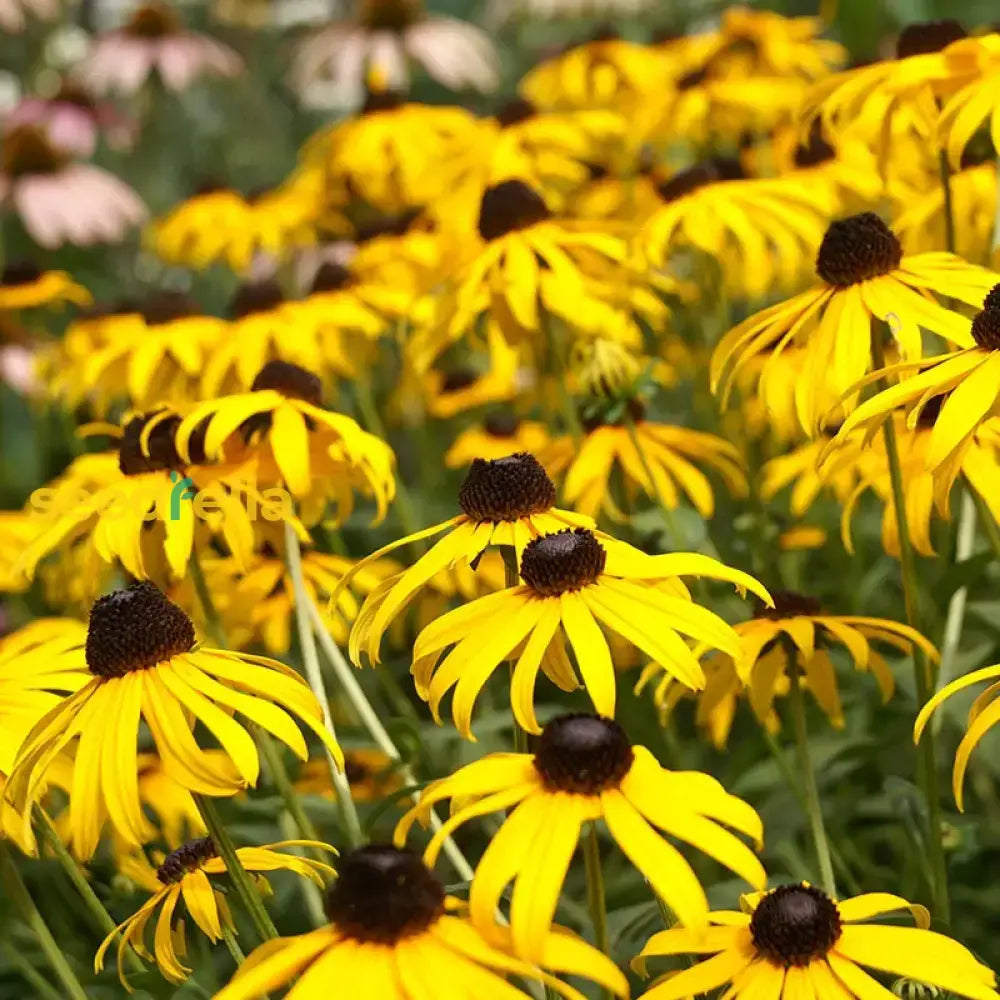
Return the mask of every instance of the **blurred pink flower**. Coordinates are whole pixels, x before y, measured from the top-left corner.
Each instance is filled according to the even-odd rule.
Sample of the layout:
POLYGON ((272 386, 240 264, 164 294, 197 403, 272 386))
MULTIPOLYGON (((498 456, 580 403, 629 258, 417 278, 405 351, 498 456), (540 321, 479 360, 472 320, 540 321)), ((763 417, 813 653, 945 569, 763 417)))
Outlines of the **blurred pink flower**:
POLYGON ((36 125, 44 129, 50 141, 62 151, 83 157, 90 157, 95 150, 99 135, 103 133, 111 146, 120 149, 129 148, 134 142, 137 130, 136 123, 110 104, 96 101, 81 86, 65 80, 55 95, 48 98, 33 96, 26 97, 16 105, 7 117, 5 125, 8 130, 21 124, 36 125))
POLYGON ((35 353, 31 348, 21 345, 0 345, 0 379, 20 394, 25 396, 33 394, 38 387, 35 353))
POLYGON ((52 248, 68 243, 83 245, 121 241, 130 229, 144 221, 148 214, 143 202, 130 187, 107 171, 88 164, 73 162, 54 147, 40 128, 30 125, 19 125, 5 134, 0 145, 0 207, 13 208, 34 240, 43 247, 52 248))
POLYGON ((370 70, 378 73, 382 87, 392 90, 406 89, 409 81, 409 60, 419 63, 433 79, 452 89, 470 87, 485 93, 499 86, 499 64, 495 48, 486 32, 467 22, 454 18, 428 15, 418 0, 361 0, 352 20, 332 23, 319 30, 299 46, 292 74, 293 84, 300 92, 321 81, 329 81, 342 92, 360 91, 370 70))
POLYGON ((59 0, 0 0, 0 29, 9 33, 18 33, 24 29, 28 15, 32 16, 41 20, 53 20, 59 12, 59 0))
POLYGON ((139 7, 123 27, 100 36, 93 42, 91 50, 78 66, 76 72, 81 81, 96 93, 103 94, 113 91, 129 94, 139 90, 153 71, 157 71, 165 86, 174 91, 182 90, 203 74, 235 76, 243 70, 243 62, 233 50, 205 35, 188 30, 173 9, 166 3, 155 2, 139 7))

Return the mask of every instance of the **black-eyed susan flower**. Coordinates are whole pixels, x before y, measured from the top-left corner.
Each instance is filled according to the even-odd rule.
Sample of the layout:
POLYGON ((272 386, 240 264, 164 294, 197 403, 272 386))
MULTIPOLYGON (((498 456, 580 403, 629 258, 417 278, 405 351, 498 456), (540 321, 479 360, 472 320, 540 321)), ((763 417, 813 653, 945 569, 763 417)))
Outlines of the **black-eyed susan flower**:
POLYGON ((252 512, 276 521, 294 518, 287 496, 263 494, 255 484, 265 478, 254 460, 225 466, 187 465, 177 453, 172 437, 180 424, 180 417, 168 410, 131 417, 123 426, 117 451, 81 455, 49 486, 35 493, 32 516, 37 531, 14 562, 16 571, 32 579, 41 560, 78 542, 89 542, 105 564, 118 562, 134 577, 160 579, 184 577, 197 534, 221 534, 234 557, 245 565, 253 550, 252 512))
POLYGON ((998 689, 997 680, 1000 676, 1000 666, 989 666, 971 672, 948 683, 933 695, 921 709, 914 728, 914 738, 918 743, 933 714, 947 699, 958 692, 983 681, 991 681, 990 685, 977 696, 970 709, 966 724, 966 731, 957 749, 953 765, 952 786, 956 804, 960 810, 964 810, 964 798, 963 787, 965 774, 971 755, 985 735, 1000 719, 1000 703, 997 699, 998 689))
POLYGON ((728 985, 727 994, 737 998, 761 993, 783 1000, 800 1000, 804 997, 834 997, 873 1000, 886 997, 889 991, 863 968, 909 977, 976 1000, 995 1000, 995 975, 959 942, 928 929, 930 919, 926 909, 889 893, 871 893, 836 901, 814 886, 803 883, 781 886, 742 898, 742 911, 716 911, 708 916, 712 926, 700 937, 687 928, 672 928, 653 935, 633 964, 640 972, 657 956, 695 955, 712 956, 659 981, 643 994, 643 1000, 677 1000, 728 985), (872 918, 909 909, 917 927, 871 922, 872 918))
POLYGON ((617 473, 623 476, 629 496, 639 490, 671 511, 680 507, 682 492, 703 518, 711 517, 716 504, 710 480, 698 466, 703 465, 720 476, 734 496, 746 496, 747 484, 742 457, 736 447, 716 435, 649 419, 642 404, 634 401, 628 404, 630 412, 617 421, 596 416, 585 424, 585 436, 578 444, 564 438, 561 451, 568 463, 563 470, 561 461, 549 465, 555 475, 564 472, 563 496, 566 503, 580 513, 596 517, 601 510, 620 518, 621 514, 611 497, 610 484, 617 473))
POLYGON ((346 587, 359 571, 401 546, 448 531, 406 571, 385 581, 367 599, 351 632, 350 656, 358 664, 363 650, 374 664, 379 662, 379 644, 390 623, 440 571, 458 566, 476 566, 487 548, 507 545, 519 555, 533 538, 568 527, 593 527, 593 519, 555 508, 556 488, 536 458, 525 452, 493 460, 474 459, 457 498, 463 513, 444 522, 392 542, 358 562, 343 578, 339 588, 346 587))
POLYGON ((475 117, 463 108, 407 103, 397 94, 387 91, 371 91, 358 114, 339 122, 315 135, 303 149, 304 166, 321 166, 328 183, 345 185, 358 198, 381 212, 399 213, 427 204, 443 191, 443 178, 439 166, 475 126, 475 117))
POLYGON ((437 321, 411 347, 416 365, 423 371, 447 346, 470 333, 481 315, 489 316, 512 344, 528 336, 537 336, 548 314, 562 319, 572 327, 600 333, 602 323, 613 321, 613 312, 600 293, 600 269, 608 269, 617 275, 619 285, 634 277, 625 241, 596 222, 555 217, 541 194, 521 179, 506 179, 486 189, 479 206, 478 237, 452 273, 439 304, 437 321))
POLYGON ((665 770, 646 747, 631 744, 624 730, 610 718, 578 714, 561 716, 546 724, 534 754, 493 753, 428 786, 419 803, 399 822, 395 841, 402 844, 416 819, 425 819, 433 803, 452 798, 452 815, 431 841, 423 857, 432 865, 446 836, 472 818, 506 809, 512 810, 480 859, 470 891, 470 915, 483 929, 494 926, 494 914, 508 883, 513 880, 510 915, 511 933, 518 954, 537 962, 584 822, 603 820, 612 838, 682 923, 696 931, 707 928, 708 906, 702 886, 684 857, 664 834, 694 846, 760 889, 767 879, 756 854, 726 827, 748 836, 759 848, 763 837, 761 820, 749 804, 729 794, 708 774, 665 770))
MULTIPOLYGON (((91 680, 40 718, 19 749, 6 794, 30 824, 31 806, 41 797, 52 762, 71 745, 77 743, 73 782, 69 798, 71 842, 76 855, 85 859, 93 855, 106 820, 129 845, 142 846, 150 832, 138 793, 137 740, 141 721, 147 724, 166 772, 190 791, 213 796, 230 796, 257 781, 260 767, 257 748, 247 728, 233 717, 235 712, 268 731, 305 761, 309 750, 296 722, 317 734, 342 767, 344 761, 339 746, 323 725, 320 706, 304 681, 293 670, 272 659, 196 645, 193 624, 184 612, 147 581, 101 597, 92 608, 85 644, 77 646, 63 662, 89 672, 91 680), (208 757, 192 733, 196 720, 214 736, 226 754, 221 758, 208 757)), ((28 650, 13 662, 27 672, 44 650, 28 650)))
POLYGON ((324 187, 322 174, 317 168, 299 168, 277 187, 246 196, 230 188, 209 185, 159 219, 153 227, 152 242, 157 254, 166 262, 202 269, 220 261, 239 274, 246 273, 259 253, 280 260, 292 252, 316 243, 316 231, 321 213, 324 187))
MULTIPOLYGON (((693 690, 704 686, 704 673, 682 635, 738 656, 739 639, 726 622, 693 601, 678 577, 688 575, 727 580, 770 601, 766 591, 753 578, 705 556, 683 552, 652 556, 585 528, 565 529, 530 540, 520 555, 520 583, 449 612, 425 628, 415 640, 411 670, 418 694, 427 701, 436 720, 440 721, 440 701, 454 687, 452 714, 459 733, 472 740, 471 721, 476 699, 493 671, 508 655, 517 657, 511 676, 511 704, 517 723, 529 732, 540 732, 534 709, 535 684, 540 670, 565 691, 579 686, 566 652, 566 642, 573 651, 581 680, 597 712, 613 718, 616 704, 616 671, 602 626, 662 663, 693 690)), ((364 636, 366 620, 364 608, 355 628, 364 636)))
MULTIPOLYGON (((1000 290, 999 284, 993 286, 971 324, 971 343, 967 347, 964 337, 960 342, 964 349, 930 358, 916 364, 905 363, 885 369, 884 374, 904 374, 902 380, 878 392, 848 415, 830 447, 834 450, 853 433, 862 427, 869 437, 900 408, 907 412, 907 427, 916 428, 924 408, 942 398, 926 450, 926 468, 935 473, 945 497, 960 470, 967 444, 979 426, 993 415, 1000 392, 1000 290)), ((872 380, 884 373, 873 373, 872 380)))
POLYGON ((254 377, 249 391, 202 402, 187 414, 177 428, 175 439, 178 452, 183 459, 190 459, 194 441, 210 460, 222 458, 231 439, 242 437, 253 453, 261 453, 279 470, 281 480, 296 498, 304 498, 314 490, 314 482, 322 482, 331 493, 340 519, 348 517, 354 505, 354 489, 362 489, 375 498, 378 518, 383 517, 395 491, 394 456, 390 447, 377 437, 364 431, 351 417, 322 408, 322 380, 312 372, 286 361, 269 361, 254 377))
POLYGON ((842 406, 849 410, 857 401, 848 392, 871 368, 872 319, 885 321, 901 355, 908 361, 920 360, 923 351, 921 328, 930 330, 963 347, 971 343, 967 319, 938 303, 931 293, 977 306, 998 276, 946 252, 904 256, 899 240, 876 214, 868 212, 832 223, 824 236, 815 262, 820 283, 811 289, 755 314, 725 334, 713 353, 711 365, 712 388, 725 399, 741 370, 754 358, 765 354, 758 392, 767 389, 768 363, 790 346, 803 346, 808 354, 795 389, 796 408, 803 431, 813 436, 828 414, 822 407, 832 392, 843 399, 842 406))
MULTIPOLYGON (((509 930, 493 926, 482 932, 461 914, 462 903, 446 894, 443 886, 413 852, 375 844, 352 851, 338 862, 338 879, 328 888, 325 903, 330 925, 298 937, 282 938, 258 948, 214 1000, 255 1000, 262 992, 290 985, 287 1000, 318 1000, 329 993, 332 983, 379 1000, 421 1000, 432 995, 437 1000, 522 1000, 527 995, 508 981, 510 975, 541 982, 569 1000, 580 995, 554 977, 511 955, 509 930)), ((537 942, 540 966, 591 979, 620 997, 628 997, 627 981, 610 959, 567 931, 548 928, 537 942)))
POLYGON ((0 272, 0 311, 7 312, 66 304, 86 306, 92 302, 91 294, 64 271, 41 271, 35 264, 28 262, 8 262, 0 272))
POLYGON ((1000 117, 997 113, 996 89, 1000 76, 1000 34, 995 32, 949 46, 942 54, 943 60, 955 79, 963 84, 946 101, 937 122, 937 140, 946 149, 952 166, 959 168, 963 155, 981 127, 989 120, 989 131, 994 144, 1000 142, 1000 117))
POLYGON ((883 643, 909 656, 917 647, 934 662, 938 659, 935 647, 918 632, 907 625, 889 620, 864 616, 825 614, 819 602, 810 597, 788 592, 775 592, 773 607, 762 607, 752 620, 733 626, 739 637, 739 649, 733 660, 737 673, 749 687, 748 698, 761 722, 769 719, 776 693, 787 689, 787 670, 800 669, 806 686, 835 727, 844 725, 835 667, 829 651, 838 646, 847 651, 857 671, 873 673, 884 699, 891 697, 894 689, 893 675, 885 659, 872 647, 872 643, 883 643))
POLYGON ((227 326, 223 319, 203 314, 199 306, 186 294, 162 290, 136 305, 127 304, 79 328, 79 332, 91 341, 91 348, 79 362, 78 374, 67 378, 80 384, 73 397, 91 402, 104 411, 124 398, 136 409, 151 409, 166 403, 181 405, 198 398, 200 382, 206 361, 225 339, 227 326))
POLYGON ((469 465, 478 458, 489 461, 520 453, 541 454, 550 443, 550 436, 547 426, 539 421, 520 419, 512 410, 498 410, 488 413, 479 425, 468 428, 460 433, 444 456, 444 464, 450 468, 457 468, 469 465))
POLYGON ((738 160, 716 159, 705 161, 678 172, 657 187, 661 206, 648 218, 638 236, 638 244, 646 259, 661 269, 678 250, 695 248, 717 261, 732 293, 758 298, 777 283, 792 288, 800 279, 803 258, 809 258, 820 244, 827 218, 823 192, 811 185, 786 183, 774 178, 760 179, 748 178, 738 160))
MULTIPOLYGON (((187 950, 184 919, 179 916, 183 909, 202 933, 214 944, 222 939, 225 928, 233 933, 235 927, 225 895, 212 881, 212 877, 225 876, 226 868, 211 837, 202 837, 183 844, 166 855, 154 870, 142 854, 132 855, 122 867, 123 873, 151 895, 134 914, 117 926, 103 941, 95 957, 95 971, 102 971, 106 953, 118 938, 117 957, 119 979, 130 993, 131 989, 125 974, 124 959, 130 946, 148 962, 154 962, 163 976, 174 985, 184 983, 192 971, 181 962, 187 950), (146 929, 156 916, 153 953, 146 943, 146 929)), ((315 841, 285 841, 256 847, 242 847, 235 852, 244 870, 266 883, 266 873, 286 870, 308 879, 321 888, 336 874, 327 863, 284 851, 301 847, 332 852, 333 848, 315 841)))

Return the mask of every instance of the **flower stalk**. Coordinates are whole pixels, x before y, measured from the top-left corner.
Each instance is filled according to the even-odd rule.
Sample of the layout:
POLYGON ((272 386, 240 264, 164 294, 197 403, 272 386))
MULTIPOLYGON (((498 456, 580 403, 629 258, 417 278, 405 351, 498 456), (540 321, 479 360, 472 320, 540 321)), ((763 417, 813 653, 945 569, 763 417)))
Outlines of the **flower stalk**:
MULTIPOLYGON (((599 842, 596 824, 592 821, 582 839, 588 904, 593 925, 596 946, 603 954, 610 955, 610 949, 607 920, 605 892, 599 842)), ((606 991, 602 991, 605 998, 610 996, 606 991)))

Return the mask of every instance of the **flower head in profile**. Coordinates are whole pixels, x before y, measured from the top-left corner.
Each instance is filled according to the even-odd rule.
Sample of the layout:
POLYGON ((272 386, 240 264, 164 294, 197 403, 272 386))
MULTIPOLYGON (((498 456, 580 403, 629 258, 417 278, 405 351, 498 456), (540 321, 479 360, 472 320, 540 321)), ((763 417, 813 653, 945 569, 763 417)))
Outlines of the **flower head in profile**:
MULTIPOLYGON (((737 656, 710 652, 702 645, 694 651, 717 659, 728 656, 738 678, 747 688, 746 695, 759 721, 766 725, 773 716, 775 698, 789 691, 789 669, 800 670, 805 685, 834 727, 843 728, 844 720, 835 665, 829 652, 838 647, 847 652, 857 671, 870 673, 876 678, 884 702, 892 696, 895 686, 892 670, 884 658, 872 645, 886 645, 908 655, 919 649, 935 663, 938 658, 937 650, 925 637, 907 625, 886 619, 863 616, 826 614, 818 601, 806 595, 780 591, 773 594, 774 607, 761 607, 753 619, 733 626, 740 639, 737 656)), ((657 689, 655 698, 663 704, 673 683, 668 670, 657 689)), ((640 681, 640 686, 659 674, 660 668, 654 664, 648 667, 640 681)), ((716 695, 721 697, 723 676, 716 676, 716 695)))
POLYGON ((9 112, 4 125, 8 129, 18 125, 32 125, 42 128, 54 146, 67 153, 85 158, 91 157, 96 150, 99 138, 104 137, 110 146, 120 150, 129 148, 134 142, 137 131, 137 124, 109 103, 100 102, 72 78, 65 78, 50 96, 26 96, 9 112))
MULTIPOLYGON (((341 749, 323 725, 321 707, 297 673, 275 660, 197 645, 191 619, 149 582, 140 582, 100 598, 92 607, 85 641, 62 658, 66 670, 89 671, 88 683, 46 712, 20 746, 7 788, 7 796, 25 818, 25 833, 29 835, 31 808, 44 792, 47 773, 61 753, 76 743, 75 769, 69 800, 71 847, 81 859, 92 857, 107 820, 126 843, 139 847, 148 839, 150 825, 142 810, 138 787, 137 744, 141 722, 147 725, 166 772, 188 790, 205 795, 229 796, 257 782, 260 767, 257 747, 247 728, 233 716, 240 715, 271 733, 304 761, 310 755, 299 724, 312 731, 343 766, 341 749), (225 755, 212 758, 200 745, 193 732, 197 722, 218 741, 225 755)), ((13 660, 15 668, 29 673, 47 652, 41 647, 25 651, 13 660)))
POLYGON ((434 803, 452 798, 452 814, 429 844, 424 856, 429 865, 435 862, 445 837, 467 821, 494 811, 511 810, 478 864, 470 894, 471 919, 483 929, 494 926, 494 914, 508 883, 513 880, 510 915, 511 933, 517 953, 530 960, 540 960, 545 932, 549 929, 583 823, 602 819, 614 841, 686 927, 705 931, 709 910, 703 888, 685 858, 664 834, 697 848, 759 889, 766 883, 764 870, 755 853, 726 827, 746 835, 759 847, 764 833, 758 815, 746 802, 727 793, 715 779, 704 773, 665 770, 645 747, 631 744, 623 729, 610 718, 580 714, 560 716, 546 724, 534 754, 493 753, 430 785, 396 829, 396 842, 402 844, 416 819, 425 819, 434 803))
POLYGON ((705 160, 672 175, 657 186, 659 205, 645 222, 637 238, 643 255, 655 266, 662 268, 680 250, 697 249, 719 263, 734 294, 759 297, 776 284, 793 288, 800 280, 803 258, 812 255, 821 242, 828 211, 825 194, 814 185, 786 183, 779 178, 749 178, 739 160, 719 157, 705 160))
MULTIPOLYGON (((461 914, 462 903, 446 894, 443 886, 412 851, 374 844, 354 850, 340 859, 337 878, 327 891, 325 902, 330 925, 297 937, 279 938, 255 951, 215 1000, 255 1000, 261 993, 288 985, 287 1000, 317 1000, 336 987, 383 1000, 468 1000, 521 1000, 528 995, 507 980, 512 975, 543 984, 569 1000, 579 997, 579 993, 511 953, 509 930, 498 926, 482 932, 461 914)), ((620 997, 628 997, 627 981, 611 960, 567 931, 546 928, 538 940, 539 964, 563 973, 587 977, 620 997)))
POLYGON ((242 71, 243 63, 233 50, 208 36, 191 31, 184 26, 173 5, 165 0, 155 0, 137 7, 123 26, 98 36, 93 42, 90 50, 74 71, 82 83, 99 95, 115 91, 126 95, 137 92, 154 72, 168 89, 178 91, 185 89, 200 77, 210 75, 233 77, 242 71))
POLYGON ((655 957, 686 955, 711 956, 656 983, 642 995, 642 1000, 678 1000, 727 986, 729 995, 739 998, 762 993, 783 1000, 800 1000, 804 997, 850 997, 867 1000, 886 997, 889 991, 864 968, 915 979, 974 1000, 996 1000, 995 975, 959 942, 928 929, 930 917, 924 908, 889 893, 864 894, 837 902, 815 886, 802 883, 785 885, 744 897, 742 911, 715 911, 709 915, 710 928, 701 935, 679 926, 653 935, 632 965, 642 972, 655 957), (871 922, 873 918, 908 909, 914 916, 917 927, 871 922))
MULTIPOLYGON (((934 473, 940 489, 946 497, 960 471, 971 439, 983 422, 993 415, 1000 390, 1000 285, 994 284, 971 324, 971 344, 965 337, 957 341, 963 349, 915 363, 907 361, 872 374, 870 381, 885 375, 901 375, 900 380, 870 397, 847 417, 829 448, 832 452, 857 430, 864 429, 867 438, 873 435, 885 420, 892 419, 899 408, 905 411, 907 428, 913 429, 919 424, 923 411, 930 405, 933 424, 926 450, 925 468, 934 473)), ((968 330, 968 320, 962 320, 963 326, 968 330)))
MULTIPOLYGON (((766 389, 769 364, 791 346, 802 346, 808 356, 795 390, 796 409, 802 429, 812 437, 828 414, 824 410, 831 393, 843 398, 842 407, 848 411, 858 404, 850 392, 872 367, 872 320, 886 323, 902 357, 909 362, 919 361, 923 352, 921 329, 928 329, 963 347, 971 343, 967 318, 941 305, 931 294, 977 306, 999 276, 945 252, 905 255, 897 237, 876 214, 868 212, 832 223, 823 238, 815 265, 820 282, 812 289, 756 313, 728 332, 715 348, 711 363, 712 388, 725 400, 739 373, 758 356, 766 357, 759 379, 759 392, 766 389)), ((846 420, 841 432, 854 425, 856 418, 846 420)))
POLYGON ((202 269, 222 261, 236 273, 246 274, 261 254, 284 260, 292 251, 311 246, 316 242, 316 229, 322 206, 323 178, 316 169, 301 168, 276 187, 245 195, 231 188, 208 184, 156 221, 152 239, 157 253, 166 262, 202 269))
POLYGON ((267 362, 254 377, 249 391, 207 400, 187 414, 176 430, 176 447, 182 458, 189 458, 195 446, 213 461, 223 456, 234 438, 241 437, 249 448, 277 467, 281 480, 296 498, 306 498, 319 484, 328 489, 340 519, 346 519, 353 508, 353 489, 360 489, 375 497, 378 518, 382 518, 395 490, 393 450, 379 438, 363 430, 352 418, 322 407, 323 385, 317 374, 289 362, 275 360, 267 362))
MULTIPOLYGON (((140 852, 130 857, 122 864, 122 873, 152 894, 134 914, 120 924, 105 938, 95 957, 95 972, 102 971, 106 953, 117 938, 118 973, 120 981, 131 992, 124 968, 124 958, 131 946, 147 961, 155 962, 162 975, 173 984, 182 984, 192 972, 180 960, 186 953, 185 922, 179 915, 184 908, 196 926, 214 944, 223 938, 224 929, 235 933, 235 925, 224 894, 211 879, 226 875, 226 868, 211 837, 202 837, 183 844, 166 855, 154 869, 140 852), (156 919, 154 951, 151 955, 145 940, 147 927, 155 915, 156 919)), ((286 841, 277 843, 236 849, 236 854, 244 870, 266 883, 266 873, 285 870, 310 880, 321 888, 336 874, 329 864, 285 851, 303 847, 330 852, 334 849, 315 841, 286 841)))
MULTIPOLYGON (((751 577, 706 556, 682 552, 653 556, 580 526, 542 535, 526 544, 520 556, 520 584, 473 601, 446 614, 422 630, 414 645, 412 671, 417 689, 439 721, 441 701, 454 686, 452 712, 457 730, 471 740, 471 719, 477 697, 493 671, 510 655, 516 658, 511 677, 511 705, 518 724, 531 733, 540 731, 534 708, 536 678, 540 670, 565 691, 579 686, 566 646, 571 647, 583 685, 598 713, 613 718, 616 704, 616 673, 609 644, 602 626, 658 661, 693 690, 704 686, 704 673, 683 636, 737 656, 740 641, 727 622, 692 601, 679 576, 692 575, 729 581, 770 601, 767 591, 751 577)), ((363 636, 367 625, 364 609, 355 629, 363 636)))
POLYGON ((34 241, 49 250, 67 243, 82 246, 121 242, 129 231, 145 220, 147 211, 139 196, 121 180, 99 167, 75 162, 55 147, 42 129, 35 125, 22 124, 11 128, 0 140, 0 207, 13 208, 34 241))
POLYGON ((468 428, 460 433, 444 456, 444 464, 450 468, 459 468, 469 465, 478 459, 486 461, 498 460, 510 455, 519 453, 542 454, 550 443, 548 427, 541 421, 520 419, 514 411, 507 409, 496 409, 486 415, 479 425, 468 428))
POLYGON ((359 92, 371 73, 377 73, 389 89, 407 91, 410 80, 409 64, 413 62, 423 68, 430 77, 451 90, 473 89, 482 92, 494 91, 500 82, 498 57, 490 35, 471 23, 457 18, 428 14, 420 0, 356 0, 352 20, 331 23, 317 30, 299 46, 291 75, 297 90, 308 93, 311 86, 322 80, 329 80, 338 94, 345 95, 359 92))
POLYGON ((88 290, 77 283, 65 271, 42 271, 35 263, 28 261, 9 261, 0 272, 0 312, 19 312, 23 310, 66 305, 86 306, 91 304, 92 298, 88 290))

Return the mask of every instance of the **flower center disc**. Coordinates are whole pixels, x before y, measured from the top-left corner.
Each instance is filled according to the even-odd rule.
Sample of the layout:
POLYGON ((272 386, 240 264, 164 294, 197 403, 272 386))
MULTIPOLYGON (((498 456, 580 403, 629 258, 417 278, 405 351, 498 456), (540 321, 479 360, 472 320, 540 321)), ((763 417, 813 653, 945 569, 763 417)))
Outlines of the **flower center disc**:
POLYGON ((249 315, 271 311, 281 305, 285 300, 280 286, 275 280, 266 280, 259 282, 253 282, 240 285, 229 305, 230 316, 235 320, 249 315))
POLYGON ((42 277, 42 271, 35 263, 27 261, 10 261, 0 273, 0 286, 7 287, 13 287, 30 285, 42 277))
POLYGON ((107 679, 122 677, 134 671, 150 668, 179 654, 189 652, 196 642, 193 624, 183 610, 167 598, 158 588, 148 581, 141 581, 97 599, 91 609, 85 651, 87 666, 94 675, 107 679))
POLYGON ((181 28, 180 20, 170 6, 164 3, 152 3, 141 6, 137 9, 123 28, 124 32, 132 37, 152 40, 159 39, 178 33, 181 28))
POLYGON ((982 311, 975 316, 972 323, 971 333, 977 345, 987 350, 1000 350, 1000 283, 992 288, 985 298, 982 311))
POLYGON ((155 326, 164 325, 173 321, 199 315, 201 311, 196 302, 189 296, 181 292, 172 290, 163 290, 151 294, 141 305, 139 310, 147 326, 155 326))
POLYGON ((755 948, 763 957, 780 966, 805 966, 827 954, 841 935, 841 920, 836 906, 826 894, 814 887, 802 885, 787 885, 776 888, 762 898, 752 916, 750 930, 755 948))
POLYGON ((551 218, 551 213, 542 197, 524 182, 517 180, 506 180, 487 189, 483 194, 478 221, 478 229, 484 241, 492 241, 517 230, 526 228, 551 218))
POLYGON ((556 487, 536 458, 524 451, 516 454, 493 460, 475 459, 459 492, 459 505, 466 516, 479 523, 513 521, 550 510, 556 501, 556 487))
POLYGON ((181 881, 185 875, 197 870, 206 862, 218 856, 215 845, 211 837, 202 837, 188 842, 168 854, 156 872, 158 880, 165 885, 175 884, 181 881))
POLYGON ((41 129, 31 125, 22 125, 14 128, 4 136, 0 150, 0 171, 9 177, 16 178, 28 175, 53 173, 61 169, 65 161, 50 143, 41 129))
POLYGON ((669 202, 682 198, 707 185, 719 182, 746 179, 746 173, 737 159, 720 157, 708 160, 676 173, 656 187, 662 201, 669 202))
POLYGON ((483 429, 488 435, 498 438, 509 438, 515 435, 520 425, 520 420, 514 413, 508 410, 498 410, 488 414, 483 423, 483 429))
POLYGON ((832 223, 825 234, 817 256, 816 270, 819 277, 832 286, 842 288, 890 273, 899 266, 903 255, 902 247, 896 236, 875 213, 866 212, 832 223))
POLYGON ((119 448, 119 468, 123 475, 130 476, 159 471, 180 469, 184 465, 175 447, 174 436, 181 422, 179 416, 172 416, 159 421, 148 436, 146 453, 143 451, 141 437, 147 422, 158 414, 150 413, 134 417, 124 426, 119 448))
POLYGON ((354 850, 342 859, 338 876, 327 891, 325 902, 327 916, 339 932, 358 941, 391 945, 406 937, 422 933, 443 915, 445 895, 443 887, 414 851, 389 846, 371 845, 354 850))
POLYGON ((523 98, 516 98, 503 106, 495 115, 495 119, 501 127, 506 128, 520 123, 535 117, 538 109, 529 101, 523 98))
POLYGON ((322 406, 322 384, 319 377, 306 369, 288 362, 274 360, 265 364, 255 377, 251 385, 251 391, 274 390, 289 398, 298 399, 318 407, 322 406))
POLYGON ((372 31, 380 30, 401 32, 422 19, 423 9, 419 0, 363 0, 359 14, 359 20, 362 25, 372 31))
POLYGON ((634 754, 625 732, 614 720, 590 714, 570 714, 553 719, 544 727, 535 752, 534 764, 548 790, 590 795, 617 786, 632 767, 634 754))
POLYGON ((774 607, 770 608, 763 605, 759 606, 755 613, 754 617, 760 619, 779 620, 792 617, 803 616, 814 616, 822 614, 822 605, 818 600, 812 597, 789 591, 776 591, 771 593, 774 601, 774 607))
POLYGON ((910 24, 904 28, 897 39, 896 54, 898 59, 940 51, 952 43, 968 36, 966 32, 957 21, 950 19, 910 24))
POLYGON ((813 123, 806 142, 798 146, 794 154, 794 163, 797 168, 802 169, 813 167, 829 162, 835 158, 836 152, 833 146, 823 137, 822 124, 818 120, 813 123))
POLYGON ((606 563, 606 552, 592 532, 583 528, 563 530, 536 538, 525 547, 521 561, 520 574, 525 583, 540 596, 550 597, 577 590, 596 582, 606 563))
POLYGON ((350 270, 343 265, 327 261, 323 263, 317 270, 310 287, 310 294, 339 291, 345 289, 350 284, 352 277, 350 270))

